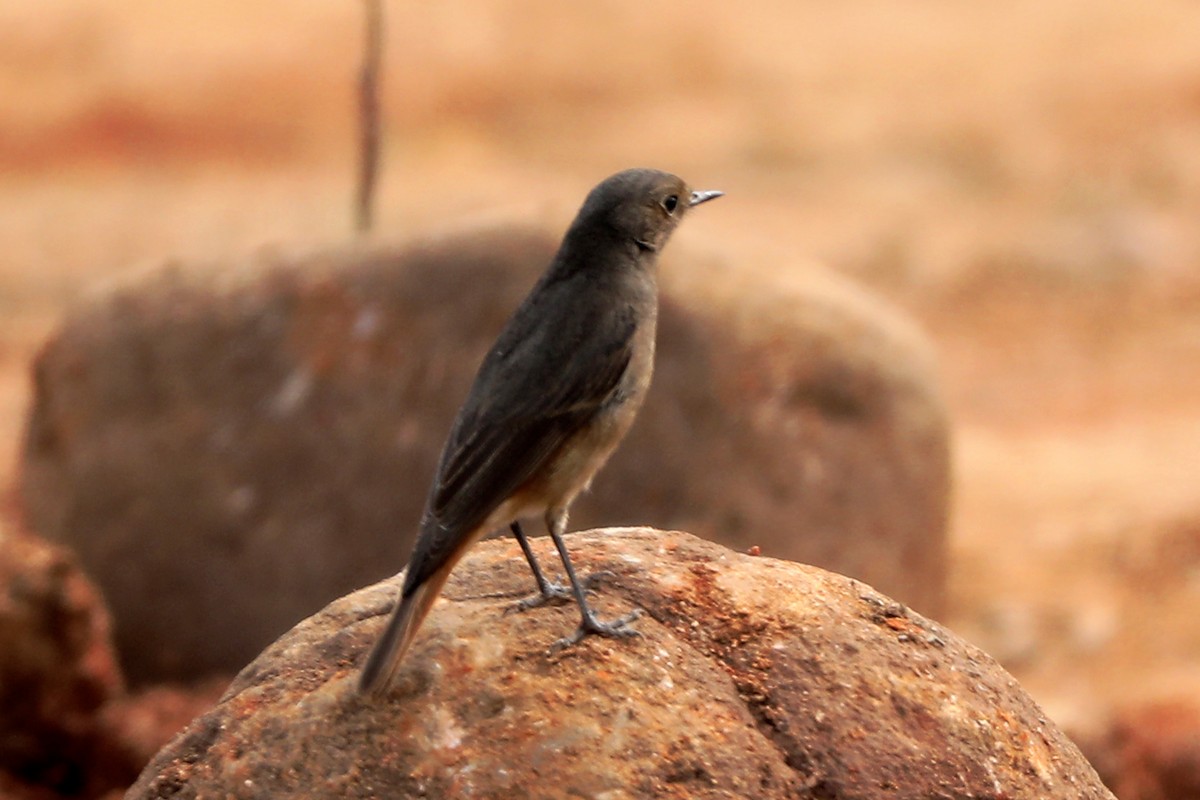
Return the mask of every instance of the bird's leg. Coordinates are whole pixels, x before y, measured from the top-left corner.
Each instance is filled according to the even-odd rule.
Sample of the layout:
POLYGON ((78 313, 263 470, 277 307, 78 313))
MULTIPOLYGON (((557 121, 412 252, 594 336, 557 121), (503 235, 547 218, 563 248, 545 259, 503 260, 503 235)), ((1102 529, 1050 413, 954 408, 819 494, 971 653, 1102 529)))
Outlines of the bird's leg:
MULTIPOLYGON (((548 580, 540 568, 529 542, 519 523, 514 521, 509 527, 519 544, 538 584, 539 594, 520 601, 510 608, 509 611, 523 611, 542 606, 552 602, 567 600, 573 597, 573 591, 556 581, 548 580)), ((593 585, 604 578, 613 576, 611 572, 598 572, 584 580, 584 586, 587 591, 593 591, 593 585)))
POLYGON ((540 594, 521 601, 515 605, 514 609, 521 611, 540 606, 553 601, 565 600, 571 597, 570 590, 559 583, 548 580, 542 572, 527 538, 522 529, 519 522, 515 521, 510 524, 510 529, 520 546, 537 582, 540 594))
POLYGON ((558 551, 571 584, 572 590, 581 613, 581 623, 574 633, 555 642, 551 649, 560 650, 575 644, 591 634, 613 637, 631 637, 641 634, 629 625, 643 614, 639 609, 607 623, 599 621, 586 601, 587 584, 590 580, 607 573, 598 573, 581 583, 576 575, 562 536, 565 531, 567 520, 566 510, 551 510, 547 512, 546 522, 551 536, 558 551))

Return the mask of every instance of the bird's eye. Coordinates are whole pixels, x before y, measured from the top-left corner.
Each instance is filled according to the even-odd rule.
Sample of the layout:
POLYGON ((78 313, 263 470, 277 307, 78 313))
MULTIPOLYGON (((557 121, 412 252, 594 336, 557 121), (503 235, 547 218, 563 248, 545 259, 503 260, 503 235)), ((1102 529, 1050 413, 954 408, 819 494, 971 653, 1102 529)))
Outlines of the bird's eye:
POLYGON ((677 207, 678 203, 678 195, 670 195, 664 200, 662 205, 668 214, 673 214, 677 207))

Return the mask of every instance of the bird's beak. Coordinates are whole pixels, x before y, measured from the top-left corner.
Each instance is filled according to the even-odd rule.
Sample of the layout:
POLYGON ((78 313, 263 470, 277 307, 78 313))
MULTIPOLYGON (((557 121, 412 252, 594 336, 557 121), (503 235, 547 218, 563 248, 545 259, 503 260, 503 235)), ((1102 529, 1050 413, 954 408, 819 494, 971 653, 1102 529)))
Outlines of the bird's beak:
POLYGON ((723 196, 724 192, 716 190, 711 190, 707 191, 692 191, 688 206, 693 207, 713 199, 723 196))

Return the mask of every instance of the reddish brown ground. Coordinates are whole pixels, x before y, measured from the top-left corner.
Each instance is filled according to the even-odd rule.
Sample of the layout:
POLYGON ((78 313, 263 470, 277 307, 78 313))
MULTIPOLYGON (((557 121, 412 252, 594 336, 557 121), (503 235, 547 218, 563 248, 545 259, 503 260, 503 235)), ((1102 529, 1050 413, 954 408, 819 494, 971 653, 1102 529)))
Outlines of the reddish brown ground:
MULTIPOLYGON (((435 4, 391 4, 386 83, 388 138, 379 215, 381 236, 419 234, 485 215, 565 221, 586 188, 612 170, 641 163, 669 168, 730 195, 680 234, 680 247, 717 252, 738 270, 793 269, 820 260, 867 282, 920 318, 937 343, 958 435, 951 626, 1001 657, 1059 722, 1086 728, 1115 706, 1172 693, 1200 693, 1200 234, 1200 7, 1171 0, 1007 3, 775 2, 602 3, 453 0, 435 4)), ((221 259, 262 247, 300 248, 347 237, 353 154, 352 81, 358 58, 359 4, 321 0, 95 2, 45 1, 0 6, 0 486, 11 484, 28 389, 27 362, 64 307, 98 281, 170 259, 221 259)))

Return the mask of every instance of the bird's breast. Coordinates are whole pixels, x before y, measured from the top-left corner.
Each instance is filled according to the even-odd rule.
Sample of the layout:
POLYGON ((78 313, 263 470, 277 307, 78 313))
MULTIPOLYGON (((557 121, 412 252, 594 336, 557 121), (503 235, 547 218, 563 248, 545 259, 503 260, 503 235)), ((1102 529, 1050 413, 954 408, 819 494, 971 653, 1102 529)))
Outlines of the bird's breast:
POLYGON ((651 313, 645 317, 635 331, 630 362, 610 397, 597 411, 594 417, 578 431, 558 450, 549 466, 537 480, 535 492, 547 498, 549 507, 568 507, 576 496, 587 489, 596 474, 606 462, 631 427, 643 402, 650 383, 653 370, 655 339, 655 315, 651 313))

